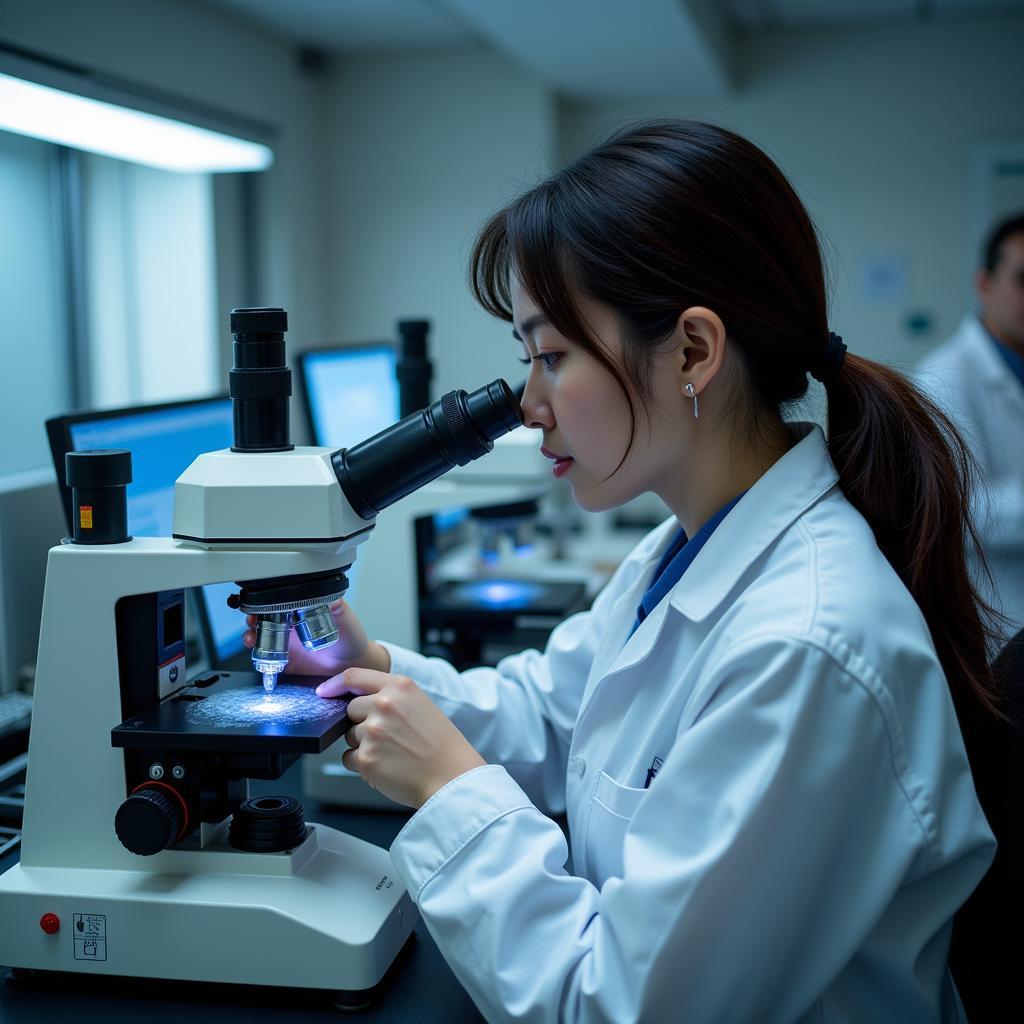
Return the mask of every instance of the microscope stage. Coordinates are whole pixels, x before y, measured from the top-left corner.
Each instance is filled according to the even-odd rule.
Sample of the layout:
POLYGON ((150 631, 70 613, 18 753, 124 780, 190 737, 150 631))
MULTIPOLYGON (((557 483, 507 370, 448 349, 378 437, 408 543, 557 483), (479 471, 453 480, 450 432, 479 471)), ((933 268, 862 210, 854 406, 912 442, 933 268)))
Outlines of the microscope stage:
POLYGON ((273 693, 265 694, 260 676, 254 672, 219 672, 197 680, 160 703, 134 715, 112 730, 112 746, 123 748, 158 748, 243 753, 322 753, 350 727, 346 698, 319 698, 313 690, 327 677, 315 676, 281 676, 273 693))

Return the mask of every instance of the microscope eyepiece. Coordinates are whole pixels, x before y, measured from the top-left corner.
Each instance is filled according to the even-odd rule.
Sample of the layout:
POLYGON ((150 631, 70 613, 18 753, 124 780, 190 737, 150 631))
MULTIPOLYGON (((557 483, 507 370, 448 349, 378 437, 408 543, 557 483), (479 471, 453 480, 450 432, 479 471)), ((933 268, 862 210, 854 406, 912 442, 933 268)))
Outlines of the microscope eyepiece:
POLYGON ((397 423, 349 449, 340 449, 332 458, 336 475, 350 505, 363 519, 371 519, 380 511, 456 466, 463 466, 492 450, 494 439, 522 424, 523 418, 520 404, 506 382, 498 379, 469 394, 462 390, 449 392, 428 407, 405 417, 397 423))
POLYGON ((291 372, 286 363, 284 335, 288 327, 286 310, 274 307, 234 308, 230 314, 230 329, 234 336, 233 351, 234 365, 229 375, 229 392, 233 403, 234 451, 241 452, 291 451, 289 412, 289 401, 292 391, 291 372))

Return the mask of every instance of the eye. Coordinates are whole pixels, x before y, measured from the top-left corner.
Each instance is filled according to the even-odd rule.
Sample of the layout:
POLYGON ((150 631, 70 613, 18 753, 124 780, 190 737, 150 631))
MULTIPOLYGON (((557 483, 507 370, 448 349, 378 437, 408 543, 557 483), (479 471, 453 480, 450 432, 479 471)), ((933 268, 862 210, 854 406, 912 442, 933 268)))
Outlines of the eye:
POLYGON ((553 352, 539 354, 533 357, 522 357, 517 360, 526 366, 534 360, 541 361, 545 369, 549 371, 553 369, 555 365, 561 357, 563 353, 553 352))

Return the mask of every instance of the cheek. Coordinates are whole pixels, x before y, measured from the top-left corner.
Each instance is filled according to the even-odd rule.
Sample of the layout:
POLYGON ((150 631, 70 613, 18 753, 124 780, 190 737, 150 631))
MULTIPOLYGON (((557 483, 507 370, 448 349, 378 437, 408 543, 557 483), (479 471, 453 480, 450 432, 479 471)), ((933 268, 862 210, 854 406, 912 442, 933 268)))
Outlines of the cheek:
POLYGON ((629 420, 627 407, 617 388, 605 386, 603 381, 595 386, 595 381, 577 380, 566 380, 559 390, 564 412, 579 429, 587 432, 586 436, 600 437, 605 441, 619 433, 627 437, 629 420))

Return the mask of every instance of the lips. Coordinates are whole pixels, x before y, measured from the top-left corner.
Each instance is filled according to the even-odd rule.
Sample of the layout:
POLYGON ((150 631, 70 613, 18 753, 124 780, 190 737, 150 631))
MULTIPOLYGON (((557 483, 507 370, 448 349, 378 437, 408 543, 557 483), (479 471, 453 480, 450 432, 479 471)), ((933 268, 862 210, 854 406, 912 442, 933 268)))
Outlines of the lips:
POLYGON ((540 447, 541 454, 554 461, 562 461, 569 460, 570 456, 555 453, 544 447, 540 447))
POLYGON ((568 472, 573 463, 572 457, 558 454, 544 447, 541 447, 541 453, 554 462, 552 469, 553 474, 555 478, 560 478, 568 472))

